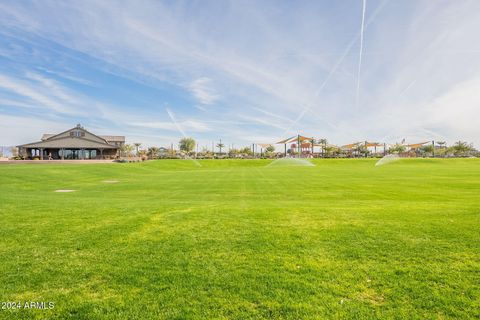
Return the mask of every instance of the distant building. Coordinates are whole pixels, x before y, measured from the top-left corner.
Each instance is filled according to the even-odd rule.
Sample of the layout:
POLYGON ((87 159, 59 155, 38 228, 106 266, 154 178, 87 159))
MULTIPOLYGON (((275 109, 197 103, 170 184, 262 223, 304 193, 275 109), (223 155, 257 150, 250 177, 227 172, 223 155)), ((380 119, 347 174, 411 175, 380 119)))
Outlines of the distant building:
POLYGON ((44 134, 40 141, 17 146, 19 149, 19 154, 28 160, 37 157, 41 159, 113 159, 120 155, 120 150, 125 143, 125 136, 98 136, 88 131, 79 124, 73 128, 58 134, 44 134))

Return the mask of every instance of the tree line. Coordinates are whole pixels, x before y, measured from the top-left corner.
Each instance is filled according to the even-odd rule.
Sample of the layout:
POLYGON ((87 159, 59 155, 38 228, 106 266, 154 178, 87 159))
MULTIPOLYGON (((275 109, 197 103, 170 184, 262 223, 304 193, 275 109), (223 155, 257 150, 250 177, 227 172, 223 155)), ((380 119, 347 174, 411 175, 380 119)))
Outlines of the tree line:
MULTIPOLYGON (((196 141, 192 138, 186 137, 179 140, 177 150, 171 146, 170 148, 158 147, 141 148, 141 143, 126 144, 121 147, 121 155, 125 157, 131 157, 135 156, 144 159, 181 158, 211 159, 213 158, 250 158, 254 157, 269 158, 276 158, 285 156, 284 152, 276 152, 274 146, 269 146, 265 148, 255 149, 251 146, 247 146, 239 148, 230 148, 225 151, 225 146, 221 140, 215 144, 218 152, 204 147, 198 150, 196 141)), ((445 142, 439 141, 431 144, 427 144, 415 149, 407 150, 407 146, 400 144, 392 145, 385 149, 379 147, 376 153, 368 149, 365 144, 360 143, 350 150, 345 150, 340 147, 328 144, 327 139, 319 139, 313 142, 320 148, 320 152, 314 154, 317 157, 334 158, 343 157, 367 157, 382 156, 386 154, 399 154, 407 156, 428 157, 456 157, 479 156, 479 152, 474 148, 473 144, 462 141, 458 141, 448 147, 445 142)), ((289 148, 286 155, 295 156, 298 152, 296 148, 289 148)))

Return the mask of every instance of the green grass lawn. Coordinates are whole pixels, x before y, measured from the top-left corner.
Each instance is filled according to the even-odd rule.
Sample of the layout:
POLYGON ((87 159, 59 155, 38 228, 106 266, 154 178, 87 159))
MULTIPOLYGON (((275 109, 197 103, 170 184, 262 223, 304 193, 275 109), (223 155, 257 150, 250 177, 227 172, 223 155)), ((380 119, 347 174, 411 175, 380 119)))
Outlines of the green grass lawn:
POLYGON ((131 164, 56 165, 0 165, 0 301, 54 301, 55 308, 47 310, 0 310, 0 319, 316 319, 340 318, 371 319, 478 319, 480 315, 480 159, 407 159, 379 167, 374 166, 376 160, 314 160, 315 167, 266 166, 271 160, 204 160, 201 168, 187 160, 165 160, 131 164), (58 189, 75 189, 73 193, 54 193, 58 189), (104 180, 119 180, 105 184, 104 180))

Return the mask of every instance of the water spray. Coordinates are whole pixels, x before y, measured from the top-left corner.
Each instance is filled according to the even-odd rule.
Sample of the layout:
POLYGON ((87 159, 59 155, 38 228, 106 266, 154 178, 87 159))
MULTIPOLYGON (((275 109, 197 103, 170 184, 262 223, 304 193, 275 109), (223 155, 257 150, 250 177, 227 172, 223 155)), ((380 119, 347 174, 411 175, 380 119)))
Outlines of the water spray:
POLYGON ((376 162, 375 166, 380 166, 392 163, 393 162, 395 162, 401 159, 399 155, 397 154, 390 154, 383 157, 379 160, 376 162))

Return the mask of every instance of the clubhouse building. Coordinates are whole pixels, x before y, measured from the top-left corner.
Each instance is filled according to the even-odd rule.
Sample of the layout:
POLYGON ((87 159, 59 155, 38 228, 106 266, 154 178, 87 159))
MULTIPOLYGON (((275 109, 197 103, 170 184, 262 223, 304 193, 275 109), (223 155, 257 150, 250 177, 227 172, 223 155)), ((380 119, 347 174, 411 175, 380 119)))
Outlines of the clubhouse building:
POLYGON ((120 155, 120 150, 125 143, 125 136, 102 136, 96 135, 88 131, 79 124, 77 126, 66 131, 56 134, 44 134, 40 141, 17 146, 19 151, 19 155, 26 159, 54 160, 55 159, 67 160, 108 159, 114 159, 120 155))

